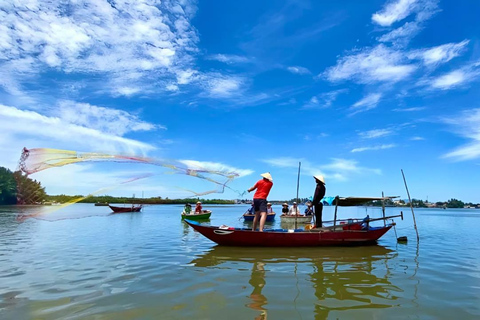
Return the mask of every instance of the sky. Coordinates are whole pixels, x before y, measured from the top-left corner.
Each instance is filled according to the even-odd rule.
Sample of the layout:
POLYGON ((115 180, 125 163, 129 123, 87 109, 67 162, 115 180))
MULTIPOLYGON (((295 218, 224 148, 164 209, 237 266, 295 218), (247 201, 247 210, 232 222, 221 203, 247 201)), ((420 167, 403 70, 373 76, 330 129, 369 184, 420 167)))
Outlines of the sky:
POLYGON ((315 187, 313 175, 324 174, 328 196, 379 196, 383 194, 408 198, 401 171, 405 173, 411 197, 434 202, 453 198, 479 204, 480 155, 480 2, 427 0, 359 1, 193 1, 185 0, 103 1, 99 0, 59 1, 0 1, 0 165, 15 171, 23 148, 47 148, 152 158, 152 163, 82 162, 47 169, 29 176, 44 185, 48 194, 88 194, 97 192, 119 196, 184 198, 213 189, 224 192, 209 194, 203 197, 227 199, 251 198, 253 194, 243 194, 266 172, 270 172, 275 182, 268 199, 291 199, 297 197, 297 181, 300 197, 312 197, 315 187), (210 181, 163 167, 157 164, 181 163, 188 168, 237 173, 224 190, 210 181))

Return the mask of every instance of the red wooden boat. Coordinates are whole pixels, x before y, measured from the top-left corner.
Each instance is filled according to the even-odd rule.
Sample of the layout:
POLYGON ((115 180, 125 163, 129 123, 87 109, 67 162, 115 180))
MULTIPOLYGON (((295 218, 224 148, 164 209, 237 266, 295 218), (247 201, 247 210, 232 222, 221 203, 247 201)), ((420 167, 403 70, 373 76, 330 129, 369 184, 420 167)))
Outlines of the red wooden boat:
POLYGON ((371 219, 368 217, 360 220, 356 219, 352 219, 336 220, 337 206, 353 206, 373 200, 381 200, 390 199, 393 197, 377 198, 342 198, 336 197, 335 219, 333 222, 333 226, 309 229, 264 229, 263 232, 255 231, 245 228, 237 228, 225 226, 212 226, 202 225, 198 222, 185 219, 185 222, 189 224, 192 228, 219 245, 234 246, 292 247, 323 246, 346 246, 375 244, 379 238, 383 236, 394 225, 394 221, 390 224, 378 227, 374 227, 370 226, 370 222, 374 221, 391 219, 397 217, 403 218, 403 214, 394 216, 371 219))
POLYGON ((119 213, 134 212, 140 212, 142 208, 142 205, 136 206, 132 205, 131 207, 120 207, 109 205, 110 209, 115 213, 119 213))

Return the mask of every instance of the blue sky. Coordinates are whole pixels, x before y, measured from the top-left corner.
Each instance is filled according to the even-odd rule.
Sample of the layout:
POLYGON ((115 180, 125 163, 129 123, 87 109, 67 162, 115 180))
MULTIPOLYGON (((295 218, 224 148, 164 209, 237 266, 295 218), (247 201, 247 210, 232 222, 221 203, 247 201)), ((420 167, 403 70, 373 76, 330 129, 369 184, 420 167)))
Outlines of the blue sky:
MULTIPOLYGON (((270 171, 275 180, 270 199, 290 199, 296 196, 298 162, 302 162, 299 196, 312 196, 314 188, 313 174, 325 175, 328 196, 378 196, 382 193, 407 198, 400 169, 404 170, 412 197, 432 201, 441 201, 455 198, 470 202, 480 202, 478 183, 480 179, 480 21, 480 1, 401 0, 387 1, 136 1, 132 2, 88 0, 74 2, 50 1, 3 2, 0 6, 0 129, 0 166, 15 169, 23 147, 46 148, 140 156, 181 161, 209 170, 237 171, 240 176, 228 185, 239 193, 251 187, 263 172, 270 171)), ((161 167, 135 164, 84 162, 38 172, 31 177, 41 182, 49 194, 87 194, 108 186, 117 186, 106 193, 114 195, 160 196, 174 198, 193 195, 184 189, 200 192, 214 188, 211 183, 191 176, 171 175, 161 167), (123 181, 146 174, 154 174, 150 178, 119 185, 123 181)), ((213 198, 238 198, 237 192, 227 188, 224 193, 208 195, 213 198)))

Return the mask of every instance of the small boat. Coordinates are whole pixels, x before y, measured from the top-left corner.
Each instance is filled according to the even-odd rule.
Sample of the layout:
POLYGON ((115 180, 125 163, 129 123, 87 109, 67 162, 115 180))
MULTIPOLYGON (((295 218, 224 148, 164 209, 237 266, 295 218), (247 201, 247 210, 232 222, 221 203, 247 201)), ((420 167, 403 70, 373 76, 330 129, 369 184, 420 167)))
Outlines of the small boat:
POLYGON ((295 224, 295 220, 297 224, 306 224, 311 222, 312 218, 312 216, 301 216, 285 215, 281 215, 280 218, 282 223, 295 224))
POLYGON ((142 208, 142 205, 136 206, 132 205, 131 207, 124 206, 126 207, 120 207, 109 205, 108 205, 113 212, 116 213, 136 212, 140 212, 142 208))
MULTIPOLYGON (((304 247, 327 246, 340 246, 369 245, 373 244, 395 225, 393 221, 389 224, 386 223, 387 220, 399 217, 403 218, 403 212, 399 215, 386 217, 384 213, 382 218, 371 219, 368 215, 365 219, 337 219, 337 210, 338 206, 354 206, 374 200, 383 200, 395 198, 396 197, 368 198, 359 198, 355 197, 341 198, 337 196, 335 199, 335 216, 333 221, 333 225, 320 228, 316 228, 309 225, 305 228, 289 229, 264 229, 263 232, 258 231, 254 231, 248 228, 237 228, 224 225, 220 226, 213 226, 203 225, 196 221, 185 219, 185 222, 208 239, 220 245, 233 246, 281 247, 304 247), (370 223, 375 221, 384 221, 384 226, 372 227, 370 223)), ((326 221, 323 223, 332 223, 326 221)))
POLYGON ((196 220, 202 220, 209 219, 210 217, 212 212, 209 210, 203 210, 202 213, 196 213, 192 212, 188 214, 185 213, 185 211, 182 211, 181 215, 182 221, 183 219, 196 220))
POLYGON ((109 206, 109 203, 105 202, 98 202, 93 205, 95 206, 109 206))
MULTIPOLYGON (((254 214, 250 214, 246 213, 243 215, 244 221, 253 221, 255 216, 254 214)), ((272 213, 268 213, 266 218, 266 222, 270 222, 274 221, 276 215, 273 211, 272 213)))

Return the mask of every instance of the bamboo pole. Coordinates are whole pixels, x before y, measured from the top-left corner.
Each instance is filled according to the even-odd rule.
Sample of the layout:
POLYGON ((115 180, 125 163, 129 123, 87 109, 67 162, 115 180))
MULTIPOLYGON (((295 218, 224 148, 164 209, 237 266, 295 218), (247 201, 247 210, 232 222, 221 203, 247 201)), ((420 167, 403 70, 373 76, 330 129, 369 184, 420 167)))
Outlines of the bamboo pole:
MULTIPOLYGON (((299 196, 298 198, 299 190, 299 186, 300 174, 301 162, 299 162, 298 174, 297 181, 297 191, 296 195, 297 203, 297 208, 298 210, 299 202, 299 196)), ((297 212, 295 212, 295 229, 297 229, 297 212)))
POLYGON ((336 206, 335 204, 334 222, 334 226, 335 228, 337 218, 337 214, 338 204, 339 196, 336 196, 335 201, 336 206))
POLYGON ((409 200, 412 213, 413 218, 414 226, 416 232, 417 238, 417 242, 419 242, 419 237, 418 230, 416 225, 416 221, 414 213, 413 206, 410 196, 406 180, 403 170, 402 168, 401 170, 402 174, 406 189, 409 200))
MULTIPOLYGON (((384 193, 382 190, 382 206, 383 218, 385 218, 385 202, 384 193)), ((384 220, 384 226, 386 226, 386 220, 384 220)))

